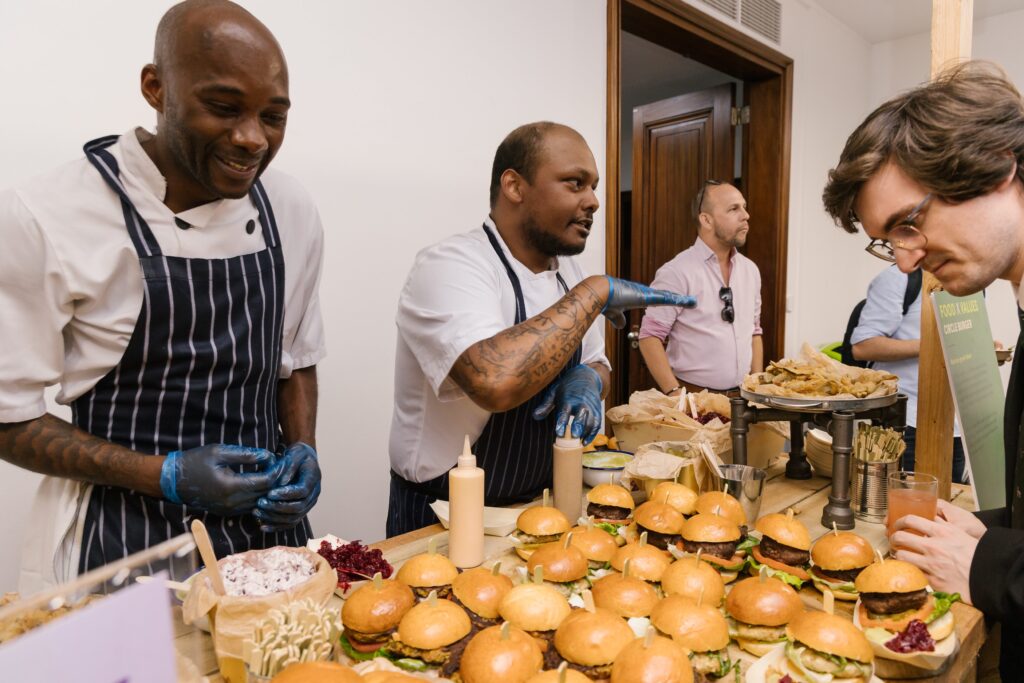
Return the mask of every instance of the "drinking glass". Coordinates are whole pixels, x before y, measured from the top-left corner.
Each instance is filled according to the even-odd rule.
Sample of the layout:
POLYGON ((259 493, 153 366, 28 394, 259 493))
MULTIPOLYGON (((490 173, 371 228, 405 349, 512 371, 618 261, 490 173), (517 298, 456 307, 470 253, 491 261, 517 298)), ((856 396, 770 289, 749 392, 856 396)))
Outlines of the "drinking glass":
POLYGON ((895 521, 904 516, 913 514, 932 521, 935 517, 937 506, 937 491, 938 479, 933 475, 909 471, 892 472, 888 478, 888 496, 887 535, 890 539, 894 531, 895 521))

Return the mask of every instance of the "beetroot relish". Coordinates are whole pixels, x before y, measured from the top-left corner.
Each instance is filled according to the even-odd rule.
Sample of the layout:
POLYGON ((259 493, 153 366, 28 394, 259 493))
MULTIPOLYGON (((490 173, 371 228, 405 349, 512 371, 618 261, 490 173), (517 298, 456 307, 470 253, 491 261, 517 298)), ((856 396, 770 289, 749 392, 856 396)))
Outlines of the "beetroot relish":
POLYGON ((325 558, 338 575, 338 585, 343 591, 348 589, 352 582, 371 578, 376 572, 380 572, 383 578, 389 578, 393 572, 393 568, 383 557, 382 551, 378 549, 371 549, 363 545, 358 540, 350 542, 334 548, 327 540, 321 542, 318 553, 325 558))
POLYGON ((912 620, 904 630, 885 643, 886 648, 899 653, 922 652, 932 652, 935 648, 935 643, 923 621, 919 620, 912 620))
POLYGON ((729 424, 730 418, 715 412, 708 412, 696 417, 697 421, 702 424, 707 424, 717 418, 724 424, 729 424))

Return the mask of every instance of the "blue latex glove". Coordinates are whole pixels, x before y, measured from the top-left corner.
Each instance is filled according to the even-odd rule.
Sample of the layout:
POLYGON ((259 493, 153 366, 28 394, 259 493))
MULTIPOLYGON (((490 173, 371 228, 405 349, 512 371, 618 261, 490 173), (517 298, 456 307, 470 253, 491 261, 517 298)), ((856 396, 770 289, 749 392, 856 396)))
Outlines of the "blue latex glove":
POLYGON ((585 444, 590 443, 596 436, 600 427, 602 410, 601 395, 603 385, 600 375, 592 368, 586 365, 580 364, 567 372, 556 382, 549 386, 540 404, 533 413, 534 419, 543 419, 557 407, 555 426, 555 436, 563 436, 570 416, 574 417, 571 429, 571 435, 576 438, 582 438, 585 444))
POLYGON ((321 474, 315 449, 303 442, 296 442, 287 448, 273 468, 278 475, 273 487, 266 495, 258 500, 254 515, 261 523, 261 531, 268 532, 290 529, 302 519, 316 503, 321 490, 321 474))
POLYGON ((222 444, 209 444, 204 446, 167 454, 161 470, 160 485, 164 497, 171 502, 225 516, 242 514, 251 511, 260 497, 265 495, 273 486, 276 474, 271 468, 274 462, 274 454, 264 449, 222 444), (258 465, 262 471, 251 473, 238 473, 238 465, 258 465))
POLYGON ((693 308, 697 306, 697 299, 692 296, 680 294, 664 290, 657 290, 635 282, 606 276, 609 282, 609 293, 607 301, 602 312, 615 328, 622 329, 626 324, 624 311, 633 309, 665 305, 693 308))

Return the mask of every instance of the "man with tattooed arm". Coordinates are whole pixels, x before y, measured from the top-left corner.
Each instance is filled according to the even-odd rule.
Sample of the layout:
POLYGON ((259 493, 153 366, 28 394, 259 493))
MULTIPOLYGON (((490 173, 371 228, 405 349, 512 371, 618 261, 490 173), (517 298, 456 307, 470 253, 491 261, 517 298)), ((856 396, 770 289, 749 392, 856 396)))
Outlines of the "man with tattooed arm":
POLYGON ((610 369, 597 320, 602 313, 617 327, 625 323, 625 310, 657 305, 694 307, 696 299, 601 275, 586 277, 573 257, 583 251, 599 203, 595 193, 599 180, 595 160, 585 140, 573 128, 539 121, 514 129, 497 148, 491 174, 489 215, 480 228, 447 239, 420 252, 400 296, 397 315, 398 334, 395 371, 395 401, 390 440, 391 484, 387 531, 389 538, 436 522, 428 504, 447 495, 447 471, 454 466, 465 435, 469 435, 479 465, 485 470, 485 503, 491 506, 529 501, 552 483, 552 442, 572 418, 572 434, 589 442, 598 433, 610 369))

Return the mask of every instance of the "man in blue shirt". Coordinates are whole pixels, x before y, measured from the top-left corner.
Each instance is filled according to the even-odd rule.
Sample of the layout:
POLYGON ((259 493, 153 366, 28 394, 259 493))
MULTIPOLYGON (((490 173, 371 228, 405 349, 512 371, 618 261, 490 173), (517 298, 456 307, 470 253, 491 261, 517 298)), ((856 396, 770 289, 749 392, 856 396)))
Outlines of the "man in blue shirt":
MULTIPOLYGON (((873 362, 873 368, 891 373, 899 377, 899 389, 908 396, 905 437, 907 448, 900 460, 900 469, 914 470, 918 384, 918 358, 920 351, 920 325, 922 298, 920 293, 904 314, 903 309, 909 276, 893 265, 883 271, 872 280, 858 323, 851 336, 851 353, 858 360, 873 362)), ((954 423, 953 468, 952 482, 966 484, 965 457, 958 423, 954 423)))

